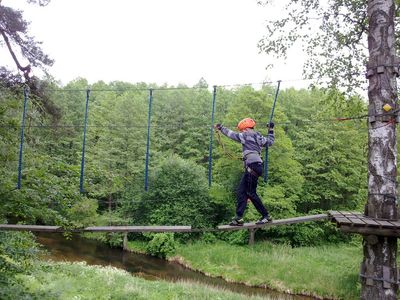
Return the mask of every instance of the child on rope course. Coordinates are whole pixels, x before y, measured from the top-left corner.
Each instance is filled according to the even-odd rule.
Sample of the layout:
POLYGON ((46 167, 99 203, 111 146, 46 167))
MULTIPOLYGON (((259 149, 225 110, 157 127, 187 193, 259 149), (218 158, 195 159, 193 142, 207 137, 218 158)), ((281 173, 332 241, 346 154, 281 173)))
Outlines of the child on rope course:
POLYGON ((245 118, 238 123, 237 127, 241 133, 237 133, 227 128, 220 124, 216 124, 216 128, 229 138, 242 144, 242 155, 245 169, 240 182, 237 193, 237 199, 236 216, 234 217, 229 225, 234 226, 242 226, 244 223, 243 217, 247 204, 247 200, 250 199, 259 213, 261 214, 261 218, 255 223, 259 225, 267 223, 272 220, 270 217, 268 212, 257 193, 257 189, 258 177, 262 176, 263 169, 261 155, 262 147, 270 147, 274 142, 274 123, 269 123, 269 130, 267 138, 254 130, 256 123, 252 118, 245 118))

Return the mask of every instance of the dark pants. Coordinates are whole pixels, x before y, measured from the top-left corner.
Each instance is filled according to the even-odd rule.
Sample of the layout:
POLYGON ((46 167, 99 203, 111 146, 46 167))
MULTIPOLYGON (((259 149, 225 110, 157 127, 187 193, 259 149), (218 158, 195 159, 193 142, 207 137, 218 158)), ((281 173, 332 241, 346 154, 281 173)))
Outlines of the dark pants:
POLYGON ((258 178, 262 175, 263 168, 261 163, 253 163, 246 166, 252 170, 252 172, 250 172, 246 169, 242 177, 238 188, 237 197, 237 204, 236 213, 237 217, 242 218, 245 210, 247 206, 247 199, 250 199, 259 213, 264 217, 268 217, 268 212, 256 192, 258 182, 258 178))

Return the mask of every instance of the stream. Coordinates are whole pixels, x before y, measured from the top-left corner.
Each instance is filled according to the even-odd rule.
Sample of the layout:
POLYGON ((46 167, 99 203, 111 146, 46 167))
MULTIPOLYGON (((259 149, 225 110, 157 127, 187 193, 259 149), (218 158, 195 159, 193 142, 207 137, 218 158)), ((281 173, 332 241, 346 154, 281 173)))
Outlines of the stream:
POLYGON ((173 282, 180 281, 185 281, 194 282, 227 290, 242 294, 263 296, 268 299, 279 300, 305 300, 316 299, 311 297, 290 295, 263 288, 255 287, 251 287, 241 284, 227 282, 220 278, 215 278, 207 276, 199 272, 191 270, 177 263, 164 260, 146 255, 124 251, 118 248, 112 248, 98 241, 83 238, 75 234, 71 239, 66 239, 62 234, 56 233, 36 233, 37 242, 44 246, 48 253, 46 257, 56 261, 64 261, 73 262, 84 261, 90 265, 94 265, 111 266, 123 269, 134 275, 150 280, 164 280, 173 282))

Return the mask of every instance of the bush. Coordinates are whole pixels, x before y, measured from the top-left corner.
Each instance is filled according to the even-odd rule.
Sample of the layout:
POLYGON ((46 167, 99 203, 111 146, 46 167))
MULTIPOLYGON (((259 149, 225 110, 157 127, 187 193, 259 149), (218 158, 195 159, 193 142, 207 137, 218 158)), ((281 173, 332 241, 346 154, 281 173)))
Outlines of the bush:
POLYGON ((76 227, 83 227, 90 226, 95 224, 98 217, 97 211, 98 205, 96 200, 84 198, 82 200, 73 204, 71 208, 68 212, 68 217, 70 222, 76 227))
POLYGON ((171 233, 156 233, 158 234, 154 234, 152 239, 148 244, 146 248, 146 253, 150 255, 162 258, 165 258, 175 253, 176 249, 176 244, 174 239, 174 235, 171 233))
POLYGON ((158 164, 150 179, 150 186, 148 192, 140 191, 132 187, 130 187, 124 197, 121 210, 127 215, 131 216, 134 224, 151 225, 190 225, 195 228, 203 228, 212 227, 216 222, 216 217, 217 210, 209 195, 208 184, 205 174, 205 170, 193 162, 174 156, 170 156, 158 164), (139 196, 132 193, 139 192, 139 196))
POLYGON ((322 221, 318 222, 310 222, 298 224, 293 224, 289 226, 280 226, 268 228, 267 231, 261 230, 259 234, 262 235, 267 236, 269 240, 276 242, 288 244, 294 247, 317 246, 329 243, 334 244, 350 240, 350 236, 341 233, 334 223, 327 221, 322 221))
POLYGON ((8 232, 0 231, 0 299, 34 299, 18 281, 15 277, 19 274, 25 274, 30 272, 33 268, 33 260, 38 252, 39 251, 31 233, 21 232, 8 232))
POLYGON ((201 240, 206 243, 215 243, 217 240, 217 238, 213 233, 209 232, 204 232, 202 235, 201 240))
POLYGON ((249 238, 249 234, 247 230, 238 230, 236 231, 222 232, 218 234, 218 237, 222 240, 227 242, 232 245, 244 245, 248 244, 249 238))

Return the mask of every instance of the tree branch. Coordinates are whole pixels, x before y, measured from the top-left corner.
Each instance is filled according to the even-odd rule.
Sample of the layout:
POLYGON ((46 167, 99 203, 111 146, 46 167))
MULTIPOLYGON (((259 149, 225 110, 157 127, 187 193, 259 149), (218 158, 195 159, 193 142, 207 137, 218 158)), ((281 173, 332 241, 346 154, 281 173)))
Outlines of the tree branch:
POLYGON ((29 74, 31 70, 31 68, 30 64, 24 67, 19 63, 18 59, 15 54, 11 46, 11 44, 5 32, 2 28, 0 28, 0 32, 14 61, 16 64, 18 69, 23 72, 24 76, 27 81, 29 80, 29 74))

